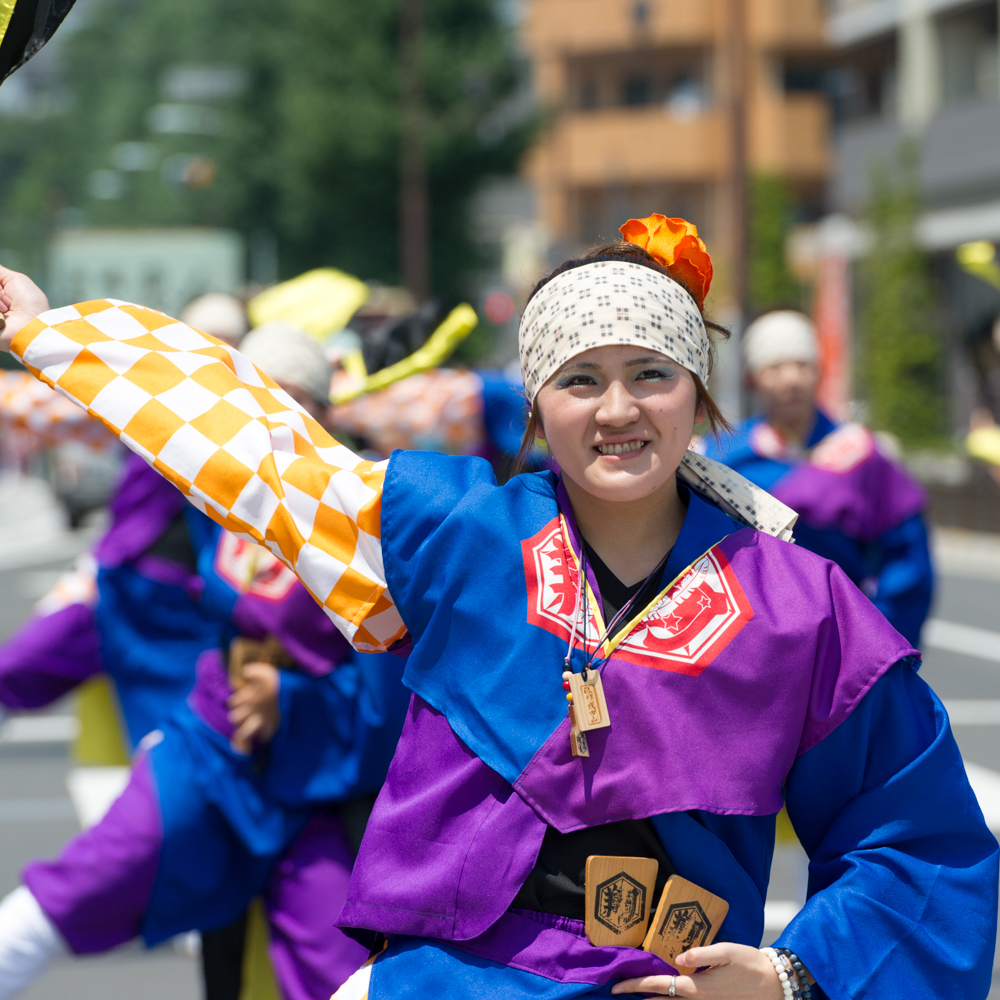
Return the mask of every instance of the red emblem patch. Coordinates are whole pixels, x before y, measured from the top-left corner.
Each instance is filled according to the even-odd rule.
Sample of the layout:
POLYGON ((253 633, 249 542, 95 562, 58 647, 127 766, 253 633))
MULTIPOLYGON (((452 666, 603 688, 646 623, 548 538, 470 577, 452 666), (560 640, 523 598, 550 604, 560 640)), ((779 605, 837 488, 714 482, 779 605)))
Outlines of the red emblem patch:
POLYGON ((216 552, 215 571, 239 593, 250 593, 267 600, 278 601, 283 600, 296 582, 296 576, 268 550, 254 543, 241 539, 224 529, 220 536, 216 552))
MULTIPOLYGON (((612 656, 638 665, 698 676, 732 640, 753 616, 753 611, 726 557, 717 547, 700 557, 617 646, 612 656)), ((527 621, 568 641, 577 615, 577 567, 567 554, 558 517, 522 545, 528 600, 527 621)), ((586 646, 593 652, 599 637, 598 623, 592 612, 586 626, 586 646)))
POLYGON ((813 466, 831 472, 844 474, 852 470, 869 458, 875 452, 875 444, 873 436, 862 424, 847 424, 830 433, 813 450, 810 461, 813 466))

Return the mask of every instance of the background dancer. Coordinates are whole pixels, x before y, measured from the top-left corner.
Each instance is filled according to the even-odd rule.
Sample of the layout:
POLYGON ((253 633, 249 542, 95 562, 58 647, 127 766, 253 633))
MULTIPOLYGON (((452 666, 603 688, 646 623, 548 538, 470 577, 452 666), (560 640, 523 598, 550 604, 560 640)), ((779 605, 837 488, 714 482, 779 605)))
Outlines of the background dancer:
POLYGON ((712 435, 704 440, 704 452, 767 490, 799 514, 795 535, 797 543, 836 563, 867 594, 895 628, 916 646, 933 597, 933 574, 926 527, 922 513, 928 504, 924 491, 897 462, 884 454, 873 434, 858 423, 837 424, 815 404, 819 380, 818 349, 813 323, 801 313, 780 310, 761 317, 744 334, 745 369, 763 412, 742 422, 733 434, 712 435))
MULTIPOLYGON (((294 576, 265 549, 235 538, 190 508, 197 519, 190 534, 198 581, 199 611, 212 628, 211 648, 198 660, 196 685, 189 697, 142 742, 129 786, 101 822, 69 843, 55 862, 35 862, 24 871, 24 885, 0 904, 0 997, 12 996, 40 975, 54 955, 102 952, 140 934, 150 946, 185 930, 227 928, 225 932, 204 934, 206 990, 210 1000, 239 996, 246 908, 251 899, 262 894, 270 932, 270 955, 280 989, 288 1000, 328 996, 363 960, 367 951, 334 929, 329 906, 338 909, 371 804, 390 760, 410 695, 399 682, 403 661, 394 655, 355 655, 294 576), (229 669, 219 647, 240 638, 251 640, 275 662, 251 662, 229 669)), ((270 328, 247 338, 248 353, 281 377, 291 391, 317 393, 311 404, 320 413, 330 374, 317 344, 296 330, 270 328)))
POLYGON ((191 535, 211 530, 211 521, 186 503, 183 495, 137 456, 129 456, 110 508, 112 525, 93 552, 80 558, 75 566, 36 607, 36 615, 0 649, 0 705, 9 710, 37 709, 52 703, 88 679, 105 674, 111 681, 117 717, 101 719, 99 724, 115 729, 106 737, 130 754, 146 735, 184 701, 194 682, 197 656, 218 642, 219 624, 204 614, 199 601, 202 583, 197 574, 191 535))
POLYGON ((397 451, 387 464, 360 462, 237 353, 142 308, 99 302, 43 313, 46 299, 25 277, 0 270, 14 353, 118 431, 127 398, 132 439, 190 496, 232 527, 273 544, 359 649, 411 644, 405 679, 415 696, 390 773, 368 826, 341 924, 393 937, 374 963, 340 995, 545 998, 637 992, 682 996, 911 996, 984 997, 989 989, 996 922, 997 849, 966 780, 944 709, 914 670, 917 654, 834 564, 787 542, 795 514, 725 467, 686 451, 696 421, 720 416, 706 391, 712 355, 702 310, 712 265, 693 226, 657 215, 622 227, 628 241, 566 263, 536 290, 521 322, 521 364, 533 412, 526 439, 543 433, 560 469, 496 484, 488 464, 475 459, 397 451), (718 943, 669 954, 676 967, 710 968, 692 978, 648 950, 592 944, 584 926, 586 881, 579 862, 594 854, 636 857, 687 878, 729 902, 718 943), (783 801, 812 860, 810 898, 769 955, 758 952, 775 817, 783 801), (185 401, 203 400, 197 417, 164 414, 140 359, 156 340, 174 361, 185 401), (96 337, 115 367, 83 348, 96 337))

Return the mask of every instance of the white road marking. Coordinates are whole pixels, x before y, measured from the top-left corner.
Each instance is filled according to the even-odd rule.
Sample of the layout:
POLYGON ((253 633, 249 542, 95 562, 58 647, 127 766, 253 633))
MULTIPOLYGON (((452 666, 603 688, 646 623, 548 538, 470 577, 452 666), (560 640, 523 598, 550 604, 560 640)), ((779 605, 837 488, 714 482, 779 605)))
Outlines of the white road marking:
POLYGON ((87 829, 99 822, 114 802, 124 790, 129 781, 131 770, 128 766, 88 766, 73 768, 66 777, 66 784, 81 827, 87 829))
POLYGON ((36 715, 34 716, 17 716, 9 718, 0 725, 0 744, 25 744, 71 742, 79 733, 79 720, 73 715, 36 715))
POLYGON ((966 770, 969 781, 978 800, 988 826, 995 832, 1000 832, 1000 773, 973 763, 966 762, 966 770))
POLYGON ((1000 725, 1000 699, 947 699, 944 703, 949 715, 952 725, 975 726, 1000 725))
POLYGON ((994 662, 1000 662, 1000 632, 993 631, 932 618, 925 624, 921 640, 925 645, 994 662))

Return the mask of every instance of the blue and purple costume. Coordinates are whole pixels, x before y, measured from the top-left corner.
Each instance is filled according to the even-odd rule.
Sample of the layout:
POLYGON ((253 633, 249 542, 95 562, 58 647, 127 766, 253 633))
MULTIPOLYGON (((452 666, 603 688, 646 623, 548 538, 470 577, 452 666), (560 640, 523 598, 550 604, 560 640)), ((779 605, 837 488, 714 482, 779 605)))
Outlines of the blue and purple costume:
POLYGON ((112 526, 95 549, 96 580, 87 568, 74 573, 40 605, 39 613, 0 649, 0 704, 9 709, 22 710, 44 707, 89 678, 105 672, 113 683, 121 711, 126 746, 134 747, 186 698, 194 682, 197 657, 219 641, 219 623, 203 613, 200 600, 203 582, 196 572, 190 534, 208 529, 212 521, 186 504, 183 495, 135 455, 129 457, 110 507, 112 526))
MULTIPOLYGON (((900 1000, 936 994, 981 999, 989 990, 996 923, 997 845, 981 817, 942 705, 916 673, 920 655, 883 618, 834 563, 737 523, 692 492, 684 525, 663 573, 663 594, 632 622, 602 668, 612 728, 590 732, 590 758, 573 758, 559 678, 574 611, 581 543, 565 493, 552 473, 522 476, 498 488, 485 462, 396 453, 388 467, 382 499, 382 538, 387 584, 413 640, 404 679, 416 694, 396 755, 368 826, 340 923, 391 935, 370 973, 369 999, 608 996, 616 980, 673 971, 656 956, 635 949, 591 946, 579 920, 512 907, 551 827, 563 834, 620 820, 649 819, 675 871, 730 902, 718 939, 758 946, 778 812, 784 804, 811 859, 808 902, 778 941, 800 954, 830 1000, 876 996, 900 1000), (934 809, 924 807, 928 787, 935 788, 934 809)), ((601 607, 597 579, 591 577, 592 609, 601 607)), ((588 645, 604 628, 596 618, 588 626, 588 645)))
MULTIPOLYGON (((212 930, 236 920, 255 896, 262 896, 271 931, 270 953, 279 982, 288 1000, 308 1000, 333 991, 364 959, 366 950, 334 929, 329 909, 344 900, 355 849, 339 817, 343 806, 378 790, 390 761, 410 694, 399 684, 403 661, 393 654, 356 655, 298 581, 265 550, 237 539, 191 508, 190 537, 197 560, 198 610, 211 627, 196 664, 197 681, 142 739, 129 785, 102 821, 70 842, 55 861, 35 861, 24 870, 24 882, 75 954, 101 952, 140 935, 150 946, 189 929, 212 930), (236 635, 259 640, 272 636, 281 642, 295 666, 280 672, 280 728, 268 745, 250 756, 232 748, 226 701, 231 691, 222 651, 236 635)), ((184 503, 179 493, 143 464, 143 468, 184 503)))
POLYGON ((793 455, 780 436, 761 416, 740 422, 733 437, 705 439, 706 455, 728 465, 799 513, 794 535, 798 544, 837 563, 912 644, 918 645, 922 625, 928 614, 933 592, 933 573, 923 512, 927 505, 926 494, 900 466, 881 452, 872 434, 858 424, 837 425, 819 410, 803 454, 793 455))

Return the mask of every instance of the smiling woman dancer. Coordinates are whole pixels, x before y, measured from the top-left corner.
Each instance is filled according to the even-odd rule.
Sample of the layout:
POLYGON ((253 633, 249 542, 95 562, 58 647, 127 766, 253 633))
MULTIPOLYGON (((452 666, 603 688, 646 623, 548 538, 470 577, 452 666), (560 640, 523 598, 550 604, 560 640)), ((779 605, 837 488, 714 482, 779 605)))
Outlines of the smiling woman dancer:
POLYGON ((686 452, 695 423, 716 412, 706 391, 712 351, 702 311, 712 265, 693 226, 657 215, 622 227, 627 241, 565 264, 531 296, 520 327, 521 364, 535 432, 544 435, 561 471, 521 475, 500 488, 483 460, 397 451, 387 463, 362 462, 326 434, 237 352, 153 311, 107 300, 53 310, 26 277, 0 269, 8 341, 30 370, 88 408, 216 519, 263 542, 290 565, 358 649, 410 648, 405 678, 414 695, 400 745, 369 825, 340 922, 379 953, 338 995, 383 1000, 411 997, 539 999, 638 993, 713 999, 982 997, 989 991, 996 922, 997 850, 969 786, 943 707, 917 674, 919 656, 834 564, 788 543, 793 513, 725 468, 686 452), (811 860, 809 901, 771 950, 758 951, 777 813, 784 803, 811 860), (642 951, 646 922, 671 874, 695 883, 694 898, 668 910, 679 946, 657 957, 658 918, 642 951), (621 865, 598 883, 596 856, 621 865), (729 904, 720 924, 709 893, 729 904), (613 945, 625 928, 631 947, 613 945))

